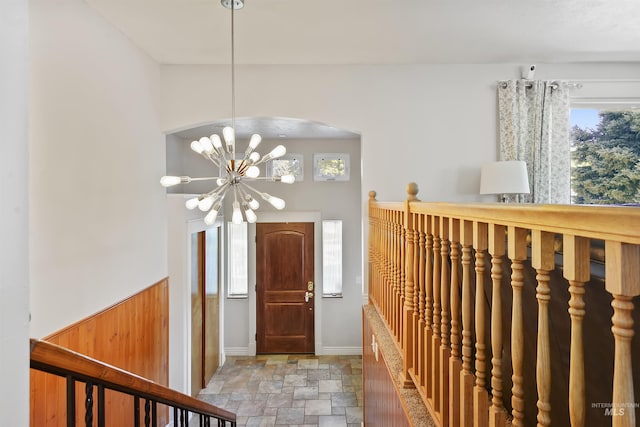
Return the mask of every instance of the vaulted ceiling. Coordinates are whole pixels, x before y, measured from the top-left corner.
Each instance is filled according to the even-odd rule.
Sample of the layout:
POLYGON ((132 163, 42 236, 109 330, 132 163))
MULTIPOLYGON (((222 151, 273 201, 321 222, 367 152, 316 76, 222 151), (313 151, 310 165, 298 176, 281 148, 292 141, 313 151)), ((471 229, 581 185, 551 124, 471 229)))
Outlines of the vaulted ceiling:
MULTIPOLYGON (((236 62, 240 64, 356 64, 508 63, 538 63, 610 61, 640 61, 640 0, 308 0, 246 0, 246 6, 235 14, 236 62)), ((135 44, 161 64, 228 64, 230 60, 230 11, 222 7, 219 0, 85 0, 135 44)))

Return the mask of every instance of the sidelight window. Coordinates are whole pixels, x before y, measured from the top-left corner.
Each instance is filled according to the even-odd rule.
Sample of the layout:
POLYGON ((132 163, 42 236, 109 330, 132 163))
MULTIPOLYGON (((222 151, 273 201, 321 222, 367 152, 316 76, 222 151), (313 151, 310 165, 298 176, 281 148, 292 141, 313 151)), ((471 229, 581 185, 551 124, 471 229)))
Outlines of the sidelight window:
POLYGON ((323 265, 323 297, 338 297, 342 295, 342 220, 323 220, 322 225, 323 265))
POLYGON ((228 297, 233 298, 246 298, 248 295, 248 227, 246 222, 236 224, 229 222, 227 223, 228 245, 228 297))

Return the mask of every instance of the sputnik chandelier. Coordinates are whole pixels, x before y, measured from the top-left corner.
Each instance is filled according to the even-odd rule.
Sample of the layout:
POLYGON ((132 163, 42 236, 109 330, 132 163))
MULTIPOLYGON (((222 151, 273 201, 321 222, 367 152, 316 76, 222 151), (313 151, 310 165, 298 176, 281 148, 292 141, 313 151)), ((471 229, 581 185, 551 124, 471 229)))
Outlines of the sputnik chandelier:
POLYGON ((221 0, 222 6, 231 9, 231 63, 232 107, 232 125, 224 128, 222 132, 225 145, 219 135, 214 134, 209 137, 203 137, 191 143, 191 149, 212 162, 219 169, 219 176, 205 177, 173 176, 163 176, 160 181, 161 185, 166 187, 198 181, 215 180, 218 186, 209 192, 190 199, 186 201, 186 208, 190 210, 197 208, 204 212, 208 212, 203 220, 209 225, 214 223, 226 197, 227 193, 232 192, 234 200, 232 206, 232 222, 237 224, 243 222, 243 217, 247 222, 254 223, 258 219, 255 212, 259 207, 259 203, 251 194, 259 196, 277 209, 282 210, 285 206, 285 201, 279 198, 258 190, 248 182, 264 180, 287 183, 292 184, 295 180, 294 175, 287 175, 267 177, 260 177, 259 165, 280 157, 286 153, 286 148, 280 144, 262 158, 256 150, 262 139, 257 133, 252 135, 241 160, 236 160, 235 131, 235 69, 234 34, 234 10, 244 7, 244 0, 221 0))

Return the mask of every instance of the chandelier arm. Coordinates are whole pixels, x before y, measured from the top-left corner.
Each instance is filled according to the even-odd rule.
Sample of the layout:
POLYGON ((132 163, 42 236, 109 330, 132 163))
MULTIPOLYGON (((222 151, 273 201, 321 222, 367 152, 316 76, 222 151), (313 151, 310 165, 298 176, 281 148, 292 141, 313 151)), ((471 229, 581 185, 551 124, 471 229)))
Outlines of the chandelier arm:
POLYGON ((223 177, 199 177, 197 178, 191 178, 191 181, 201 181, 214 180, 222 178, 223 177))
POLYGON ((217 166, 220 167, 221 163, 219 158, 210 154, 206 154, 204 157, 211 161, 213 163, 217 166))
POLYGON ((243 181, 240 182, 240 183, 245 186, 252 191, 256 193, 262 197, 263 197, 264 193, 256 189, 250 185, 243 181))
MULTIPOLYGON (((243 201, 246 200, 246 197, 248 194, 243 188, 242 186, 238 186, 238 189, 240 193, 241 198, 243 201)), ((241 182, 240 184, 247 185, 245 184, 241 182)))
MULTIPOLYGON (((208 194, 213 195, 218 195, 222 193, 223 195, 228 190, 228 186, 231 184, 228 181, 224 183, 224 184, 213 190, 208 194)), ((221 198, 222 199, 224 196, 221 197, 221 198)))

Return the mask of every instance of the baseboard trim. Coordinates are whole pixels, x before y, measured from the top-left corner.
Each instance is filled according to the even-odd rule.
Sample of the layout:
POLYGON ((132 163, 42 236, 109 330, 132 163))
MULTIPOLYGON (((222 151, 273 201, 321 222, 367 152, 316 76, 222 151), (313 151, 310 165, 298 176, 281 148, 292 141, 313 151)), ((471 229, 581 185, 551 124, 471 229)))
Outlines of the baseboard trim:
POLYGON ((250 354, 248 347, 225 347, 224 352, 225 350, 225 356, 249 356, 250 354))
POLYGON ((336 347, 324 346, 322 350, 322 355, 362 355, 362 346, 348 346, 336 347))
MULTIPOLYGON (((329 347, 325 346, 320 350, 316 351, 316 355, 362 355, 362 346, 343 346, 329 347)), ((251 356, 253 355, 248 347, 225 347, 225 356, 251 356)))

